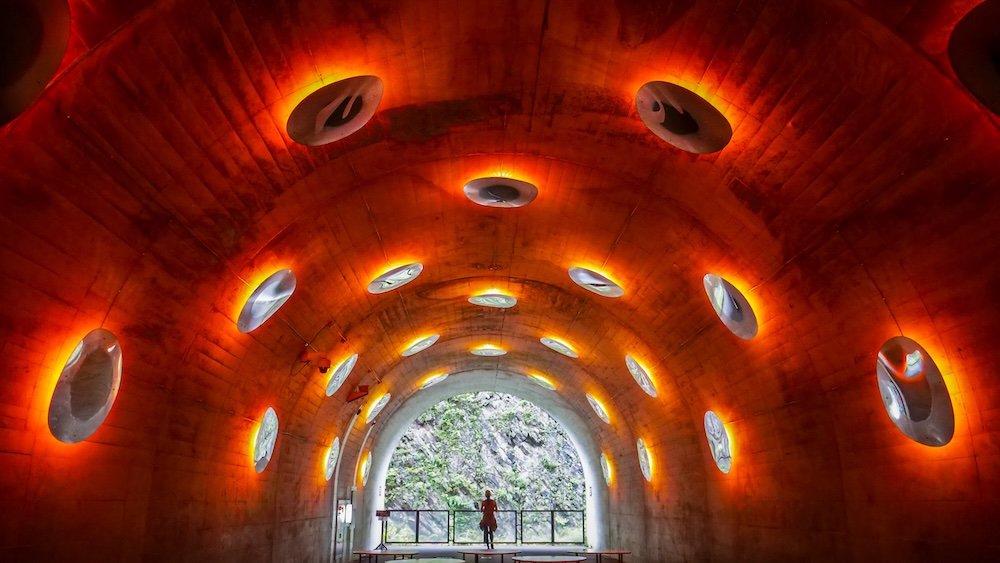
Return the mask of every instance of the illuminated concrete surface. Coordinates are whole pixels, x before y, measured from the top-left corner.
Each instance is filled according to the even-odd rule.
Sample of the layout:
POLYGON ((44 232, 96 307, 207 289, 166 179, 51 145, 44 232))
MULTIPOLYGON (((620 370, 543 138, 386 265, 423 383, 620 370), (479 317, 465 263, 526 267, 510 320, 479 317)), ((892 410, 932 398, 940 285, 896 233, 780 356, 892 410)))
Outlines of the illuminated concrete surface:
POLYGON ((634 550, 630 561, 920 561, 999 560, 995 526, 1000 517, 1000 320, 995 304, 1000 276, 1000 119, 961 85, 948 58, 950 32, 977 0, 815 1, 408 0, 399 2, 70 0, 70 37, 54 80, 31 106, 0 129, 0 337, 4 375, 0 388, 0 561, 329 561, 336 499, 350 496, 363 443, 382 443, 381 428, 418 393, 444 392, 459 376, 421 392, 417 384, 433 372, 546 373, 558 390, 531 385, 536 398, 554 394, 587 423, 596 453, 607 452, 615 470, 606 505, 606 545, 634 550), (924 446, 901 433, 885 411, 876 378, 876 354, 886 340, 903 335, 920 343, 939 369, 953 406, 954 434, 944 447, 924 446), (63 444, 49 432, 47 413, 57 378, 77 343, 95 327, 115 333, 123 349, 123 373, 116 401, 100 428, 78 444, 63 444), (654 80, 677 84, 713 105, 733 128, 728 145, 708 155, 679 150, 647 129, 634 105, 639 87, 654 80), (293 108, 322 86, 353 76, 379 76, 385 90, 367 125, 344 138, 315 148, 292 141, 285 128, 293 108), (275 316, 248 335, 236 328, 242 306, 263 279, 282 268, 295 271, 297 289, 275 316), (741 340, 720 322, 702 286, 709 271, 739 287, 757 317, 757 336, 741 340), (468 200, 462 187, 483 177, 513 177, 538 187, 537 198, 524 208, 485 207, 468 200), (267 470, 255 473, 251 446, 260 416, 271 405, 279 415, 280 434, 267 470), (358 365, 331 397, 325 396, 330 375, 297 360, 307 348, 336 362, 358 352, 358 365), (733 463, 728 475, 717 470, 704 434, 704 413, 711 409, 726 426, 733 463), (587 292, 566 275, 573 266, 599 271, 625 290, 615 299, 587 292), (367 285, 386 270, 421 263, 420 277, 387 293, 371 294, 367 285), (656 398, 641 390, 622 362, 627 353, 639 358, 655 382, 656 398), (510 310, 476 306, 467 299, 493 288, 518 299, 510 310), (386 391, 393 397, 371 427, 356 412, 386 391), (436 345, 408 359, 399 354, 416 335, 441 333, 436 345), (324 460, 335 435, 343 438, 339 470, 326 481, 324 460), (547 335, 565 339, 581 356, 573 361, 539 344, 547 335), (652 481, 641 476, 635 444, 640 437, 651 451, 652 481), (586 401, 588 392, 604 403, 612 424, 598 422, 586 401), (474 357, 469 350, 488 342, 508 350, 503 357, 474 357))

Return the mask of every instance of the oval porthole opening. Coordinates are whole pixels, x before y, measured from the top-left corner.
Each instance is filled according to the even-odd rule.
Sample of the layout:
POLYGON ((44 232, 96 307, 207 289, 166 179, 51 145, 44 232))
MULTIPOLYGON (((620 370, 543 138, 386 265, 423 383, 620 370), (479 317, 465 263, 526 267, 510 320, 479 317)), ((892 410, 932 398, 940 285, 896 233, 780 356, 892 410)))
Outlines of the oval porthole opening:
POLYGON ((612 482, 612 471, 606 454, 602 453, 600 457, 600 463, 602 472, 606 485, 610 487, 612 482))
POLYGON ((724 425, 719 417, 712 411, 707 411, 704 416, 704 423, 705 431, 711 455, 718 469, 723 473, 728 474, 732 465, 732 460, 729 437, 724 425))
POLYGON ((949 39, 948 52, 952 66, 958 79, 969 92, 992 113, 1000 116, 1000 31, 1000 0, 985 0, 970 10, 955 26, 949 39))
POLYGON ((532 373, 527 375, 534 383, 548 390, 555 391, 556 387, 552 381, 547 377, 540 374, 532 373))
POLYGON ((368 75, 348 78, 323 86, 307 96, 291 112, 286 124, 286 129, 290 138, 301 145, 318 146, 338 141, 360 130, 374 115, 383 95, 384 87, 382 80, 378 77, 368 75))
POLYGON ((590 394, 586 394, 586 399, 597 416, 606 424, 610 424, 610 419, 606 409, 602 403, 590 394))
POLYGON ((89 332, 77 345, 64 366, 51 397, 48 413, 48 426, 54 437, 64 443, 77 443, 91 436, 101 425, 109 414, 117 396, 121 381, 123 360, 121 346, 116 336, 108 330, 98 328, 89 332))
POLYGON ((277 415, 272 407, 268 407, 263 415, 254 440, 254 448, 253 455, 255 472, 262 473, 267 466, 273 454, 278 434, 279 427, 279 423, 277 415))
POLYGON ((898 336, 890 339, 879 349, 876 362, 877 381, 884 407, 890 419, 903 434, 915 441, 930 446, 942 446, 950 442, 954 434, 954 412, 949 392, 937 365, 924 348, 918 342, 906 337, 898 336))
POLYGON ((731 125, 722 113, 709 102, 697 94, 676 84, 660 81, 654 81, 645 84, 638 90, 635 101, 638 114, 645 125, 657 136, 672 145, 685 151, 697 154, 707 154, 720 151, 730 142, 733 132, 731 125))
POLYGON ((442 382, 449 377, 449 373, 438 373, 430 376, 424 379, 419 386, 419 389, 423 390, 442 382))
POLYGON ((439 334, 433 334, 428 336, 417 339, 401 352, 402 357, 410 357, 429 348, 439 340, 440 336, 439 334))
POLYGON ((581 267, 573 267, 568 270, 569 277, 579 286, 593 293, 610 298, 617 298, 624 295, 624 289, 615 282, 606 276, 593 270, 581 267))
POLYGON ((467 198, 480 205, 490 207, 513 208, 526 206, 537 197, 538 189, 531 183, 504 177, 485 177, 470 181, 464 186, 463 190, 467 198))
POLYGON ((640 437, 637 441, 637 453, 641 472, 647 482, 651 481, 652 471, 652 463, 650 454, 646 445, 640 437))
POLYGON ((292 295, 296 288, 296 277, 290 269, 283 269, 272 274, 257 287, 247 300, 242 309, 237 322, 238 330, 242 333, 249 333, 258 328, 279 310, 292 295))
POLYGON ((645 368, 636 360, 630 355, 626 355, 625 360, 626 366, 633 378, 643 391, 653 398, 657 397, 657 392, 655 387, 645 368))
POLYGON ((6 0, 0 4, 0 49, 5 54, 0 60, 0 126, 12 121, 33 103, 53 79, 66 52, 69 39, 71 23, 69 6, 67 0, 6 0))
POLYGON ((423 265, 419 263, 413 263, 388 270, 371 281, 367 287, 367 291, 372 294, 382 294, 399 288, 409 283, 418 277, 423 270, 423 265))
POLYGON ((336 393, 350 375, 358 360, 359 356, 356 352, 344 360, 334 369, 326 388, 326 396, 331 396, 336 393))
POLYGON ((332 478, 340 453, 340 442, 339 437, 335 437, 330 447, 328 448, 325 460, 325 478, 328 482, 332 478))
POLYGON ((543 337, 539 339, 543 345, 558 353, 573 359, 579 358, 578 354, 573 348, 563 341, 552 337, 543 337))
POLYGON ((369 409, 365 421, 366 424, 371 423, 382 411, 391 399, 391 394, 387 392, 376 400, 369 409))
POLYGON ((365 457, 360 468, 361 478, 361 482, 362 486, 366 486, 368 481, 369 476, 372 462, 371 456, 371 452, 368 452, 365 457))
POLYGON ((486 344, 471 349, 470 353, 477 356, 484 357, 496 357, 506 355, 506 350, 498 346, 490 344, 486 344))
POLYGON ((733 334, 743 339, 750 339, 757 335, 758 325, 754 311, 742 293, 726 280, 714 274, 706 274, 703 281, 705 290, 712 306, 721 321, 733 334))
POLYGON ((472 296, 467 300, 472 304, 485 307, 494 308, 506 309, 514 307, 517 303, 517 299, 512 296, 496 292, 489 292, 472 296))

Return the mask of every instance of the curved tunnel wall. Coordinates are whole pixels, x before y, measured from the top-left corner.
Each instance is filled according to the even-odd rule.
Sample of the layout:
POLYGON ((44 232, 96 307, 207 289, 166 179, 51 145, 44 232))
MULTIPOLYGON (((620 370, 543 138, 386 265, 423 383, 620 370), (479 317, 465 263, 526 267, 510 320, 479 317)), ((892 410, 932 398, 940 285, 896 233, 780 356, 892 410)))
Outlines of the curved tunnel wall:
MULTIPOLYGON (((895 4, 844 2, 673 2, 651 19, 642 2, 440 3, 433 19, 419 2, 354 5, 334 3, 134 3, 71 2, 72 29, 64 67, 38 101, 0 131, 3 380, 0 384, 0 554, 4 560, 325 560, 335 493, 323 477, 322 458, 334 435, 343 435, 354 409, 343 401, 353 385, 372 382, 405 390, 433 369, 496 368, 497 362, 468 361, 467 347, 489 339, 511 344, 504 368, 559 373, 573 389, 597 390, 621 425, 600 430, 599 440, 621 461, 608 500, 608 544, 632 548, 635 560, 908 559, 993 559, 998 497, 996 317, 989 303, 997 288, 997 119, 959 86, 946 60, 948 33, 974 2, 895 4), (875 381, 875 353, 896 334, 919 340, 941 368, 956 410, 955 436, 942 449, 917 445, 898 432, 885 414, 875 381), (112 331, 122 343, 124 373, 118 399, 100 430, 80 444, 58 443, 47 428, 48 401, 62 366, 81 337, 98 326, 112 331), (718 154, 695 156, 673 149, 647 130, 634 112, 634 93, 643 83, 664 78, 688 87, 713 103, 733 125, 733 141, 718 154), (338 144, 314 149, 294 144, 282 129, 293 106, 321 83, 365 72, 383 77, 386 93, 371 124, 338 144), (282 266, 294 269, 301 286, 277 316, 248 336, 235 330, 238 310, 256 282, 282 266), (707 271, 723 275, 748 295, 761 323, 758 337, 742 342, 720 325, 700 284, 707 271), (460 193, 466 180, 503 171, 539 185, 537 201, 517 211, 478 208, 460 193), (334 357, 360 351, 360 365, 342 390, 327 399, 324 377, 296 360, 306 343, 334 357), (619 301, 604 300, 573 285, 565 271, 579 262, 604 267, 627 291, 619 301), (725 476, 711 462, 701 427, 708 408, 727 422, 734 448, 733 470, 725 476), (255 473, 248 448, 258 419, 272 405, 281 423, 276 452, 265 472, 255 473), (373 276, 399 261, 418 259, 427 267, 419 280, 395 293, 372 297, 363 289, 373 276), (509 314, 483 313, 464 302, 478 288, 509 284, 521 301, 509 314), (661 396, 648 398, 624 371, 623 355, 637 350, 649 364, 661 396), (403 362, 398 351, 413 335, 433 328, 444 334, 436 346, 403 362), (549 331, 567 338, 583 352, 575 363, 536 344, 549 331), (637 435, 651 446, 654 480, 647 485, 634 462, 637 435)), ((358 452, 362 433, 352 433, 338 482, 358 452)), ((574 410, 591 417, 582 392, 566 398, 574 410)))

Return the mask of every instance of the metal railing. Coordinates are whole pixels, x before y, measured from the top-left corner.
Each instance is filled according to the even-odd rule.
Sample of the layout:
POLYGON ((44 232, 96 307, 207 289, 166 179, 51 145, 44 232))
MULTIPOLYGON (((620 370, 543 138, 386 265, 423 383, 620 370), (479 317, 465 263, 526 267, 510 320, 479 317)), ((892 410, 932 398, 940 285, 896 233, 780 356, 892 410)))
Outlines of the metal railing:
MULTIPOLYGON (((479 544, 484 540, 479 525, 481 513, 474 510, 392 510, 383 530, 383 544, 479 544)), ((584 510, 502 510, 495 513, 498 525, 494 538, 494 543, 513 544, 585 544, 586 520, 584 510)))

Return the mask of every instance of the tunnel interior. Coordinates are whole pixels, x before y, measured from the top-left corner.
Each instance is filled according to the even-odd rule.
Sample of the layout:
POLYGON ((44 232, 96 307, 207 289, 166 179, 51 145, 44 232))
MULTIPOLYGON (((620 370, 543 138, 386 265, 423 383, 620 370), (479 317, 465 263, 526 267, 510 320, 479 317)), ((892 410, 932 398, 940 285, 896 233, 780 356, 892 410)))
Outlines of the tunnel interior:
POLYGON ((1000 0, 614 0, 420 0, 349 2, 322 0, 20 0, 0 9, 5 25, 28 13, 31 24, 5 36, 0 112, 0 343, 0 561, 347 561, 352 549, 370 548, 386 464, 405 422, 444 396, 497 389, 539 404, 566 426, 580 454, 588 484, 588 546, 631 550, 628 561, 940 561, 1000 559, 1000 419, 998 378, 1000 209, 1000 74, 995 66, 1000 0))

